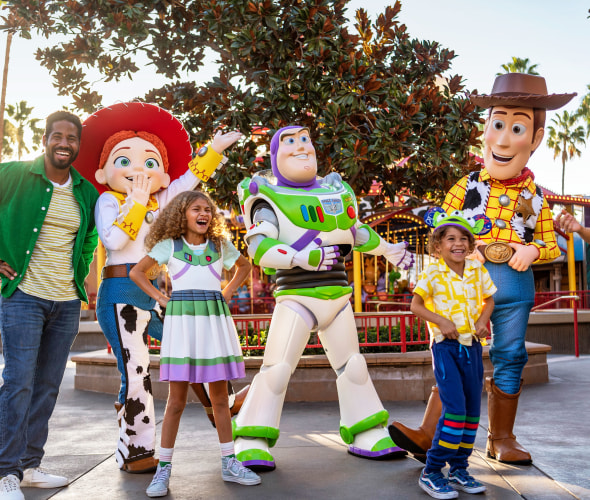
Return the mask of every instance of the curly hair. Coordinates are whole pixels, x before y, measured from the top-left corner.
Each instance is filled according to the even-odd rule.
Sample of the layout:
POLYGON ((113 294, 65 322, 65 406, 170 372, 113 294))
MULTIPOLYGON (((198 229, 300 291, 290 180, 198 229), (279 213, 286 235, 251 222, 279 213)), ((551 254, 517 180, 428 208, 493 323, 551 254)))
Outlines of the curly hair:
POLYGON ((475 238, 473 234, 465 229, 458 226, 454 226, 446 225, 437 230, 435 230, 429 235, 428 251, 431 256, 438 258, 440 256, 436 250, 436 246, 441 243, 442 239, 450 227, 454 227, 460 230, 463 234, 468 235, 469 239, 469 253, 472 253, 475 249, 475 238))
POLYGON ((209 205, 211 209, 211 222, 205 235, 208 240, 212 241, 217 251, 220 251, 222 240, 229 238, 229 233, 223 215, 219 213, 216 205, 207 193, 200 191, 187 191, 176 195, 163 210, 152 226, 146 238, 145 243, 147 251, 150 251, 157 243, 166 239, 178 239, 185 234, 187 227, 186 213, 191 204, 200 199, 205 200, 209 205))

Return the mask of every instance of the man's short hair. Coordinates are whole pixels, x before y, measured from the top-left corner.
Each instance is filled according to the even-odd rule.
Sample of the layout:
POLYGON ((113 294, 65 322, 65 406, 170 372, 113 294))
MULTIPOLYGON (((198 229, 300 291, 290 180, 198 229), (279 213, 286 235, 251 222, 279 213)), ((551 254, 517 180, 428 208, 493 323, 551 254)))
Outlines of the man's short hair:
POLYGON ((74 114, 64 110, 60 110, 62 111, 57 111, 49 115, 46 120, 45 136, 47 137, 51 134, 53 125, 55 122, 62 121, 68 121, 74 125, 75 125, 78 131, 78 138, 82 137, 81 136, 82 130, 82 125, 81 121, 78 116, 74 115, 74 114))

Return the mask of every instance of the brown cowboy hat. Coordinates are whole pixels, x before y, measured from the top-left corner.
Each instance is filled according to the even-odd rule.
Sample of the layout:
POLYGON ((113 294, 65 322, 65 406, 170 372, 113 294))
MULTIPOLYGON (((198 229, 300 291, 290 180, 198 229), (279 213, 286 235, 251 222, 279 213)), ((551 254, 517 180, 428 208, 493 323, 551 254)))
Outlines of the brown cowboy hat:
POLYGON ((560 94, 554 94, 548 95, 546 83, 544 78, 540 76, 521 73, 508 73, 497 76, 494 82, 491 94, 487 95, 472 94, 470 98, 473 103, 482 108, 489 108, 495 106, 516 106, 534 108, 540 108, 552 110, 560 108, 569 102, 578 93, 560 94))
POLYGON ((76 170, 96 187, 100 194, 109 188, 96 182, 95 175, 103 147, 108 138, 115 133, 123 130, 144 131, 158 136, 166 146, 169 163, 168 170, 171 180, 178 178, 186 171, 192 158, 192 149, 188 133, 181 122, 166 110, 154 104, 139 102, 125 102, 113 104, 97 111, 86 119, 83 124, 81 139, 80 152, 73 165, 76 170))

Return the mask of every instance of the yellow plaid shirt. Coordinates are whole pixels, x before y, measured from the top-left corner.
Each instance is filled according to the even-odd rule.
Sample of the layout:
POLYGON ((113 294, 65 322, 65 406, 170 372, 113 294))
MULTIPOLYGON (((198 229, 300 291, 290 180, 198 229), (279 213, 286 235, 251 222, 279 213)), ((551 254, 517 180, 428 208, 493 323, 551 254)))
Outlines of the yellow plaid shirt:
MULTIPOLYGON (((485 299, 493 295, 497 290, 488 272, 482 264, 476 260, 466 259, 462 278, 450 269, 442 258, 436 263, 430 264, 420 275, 413 292, 421 297, 424 301, 426 308, 454 322, 460 335, 459 342, 470 347, 475 331, 475 323, 480 316, 483 309, 485 299)), ((432 341, 441 342, 445 338, 436 324, 428 322, 432 341)))
MULTIPOLYGON (((525 188, 534 195, 536 191, 536 186, 530 177, 512 185, 505 185, 492 178, 486 170, 482 169, 479 176, 479 181, 489 181, 491 187, 485 214, 493 223, 496 219, 500 219, 506 222, 506 228, 501 229, 494 225, 491 231, 484 235, 475 237, 487 243, 498 241, 505 242, 524 243, 510 225, 517 203, 519 195, 525 188), (498 199, 503 193, 509 197, 510 203, 506 206, 502 206, 498 199)), ((552 215, 546 200, 544 198, 541 211, 538 217, 534 232, 533 239, 545 241, 546 246, 543 247, 534 242, 530 243, 539 249, 539 257, 534 263, 550 262, 561 254, 555 238, 552 215)), ((462 210, 464 201, 468 176, 465 176, 449 191, 442 206, 445 211, 462 210)))

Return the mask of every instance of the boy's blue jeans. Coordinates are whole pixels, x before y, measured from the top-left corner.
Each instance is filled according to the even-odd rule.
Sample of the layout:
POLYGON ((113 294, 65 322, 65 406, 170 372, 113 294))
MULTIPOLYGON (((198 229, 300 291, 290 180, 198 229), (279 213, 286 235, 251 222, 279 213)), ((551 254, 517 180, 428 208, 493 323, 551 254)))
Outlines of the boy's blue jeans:
POLYGON ((0 297, 0 327, 5 365, 2 376, 3 384, 0 388, 0 477, 13 473, 21 478, 23 469, 38 467, 41 462, 48 433, 48 421, 54 409, 71 346, 78 332, 80 317, 81 300, 61 301, 51 301, 28 295, 17 289, 9 298, 0 297))

